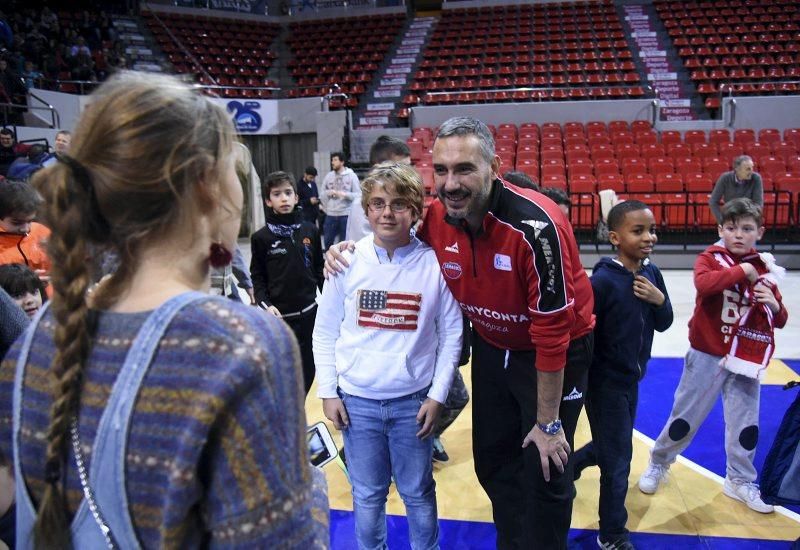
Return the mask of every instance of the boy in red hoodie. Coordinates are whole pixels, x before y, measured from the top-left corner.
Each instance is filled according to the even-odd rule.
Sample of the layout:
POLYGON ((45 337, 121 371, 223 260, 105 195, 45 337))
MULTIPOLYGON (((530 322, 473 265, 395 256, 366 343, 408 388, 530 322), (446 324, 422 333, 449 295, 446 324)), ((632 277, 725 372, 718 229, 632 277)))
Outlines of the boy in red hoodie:
POLYGON ((773 507, 762 502, 756 480, 757 474, 753 464, 759 429, 758 424, 760 389, 759 379, 774 349, 772 329, 786 325, 788 315, 774 282, 765 276, 771 270, 753 246, 764 234, 761 207, 748 199, 735 199, 723 205, 721 225, 717 227, 722 242, 711 246, 699 255, 694 267, 694 280, 697 291, 694 313, 689 322, 690 345, 670 416, 651 453, 650 464, 639 480, 641 492, 652 495, 666 477, 670 464, 690 443, 721 393, 725 415, 725 446, 727 462, 723 493, 758 512, 771 514, 773 507))

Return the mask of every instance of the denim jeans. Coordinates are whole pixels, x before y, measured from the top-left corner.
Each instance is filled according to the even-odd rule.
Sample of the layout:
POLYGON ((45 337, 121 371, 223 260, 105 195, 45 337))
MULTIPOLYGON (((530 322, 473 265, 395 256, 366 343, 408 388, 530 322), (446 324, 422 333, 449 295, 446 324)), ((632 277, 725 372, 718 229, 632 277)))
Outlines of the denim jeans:
POLYGON ((326 249, 335 243, 337 236, 340 241, 345 240, 348 216, 337 216, 327 215, 323 227, 323 233, 324 241, 323 245, 326 249))
POLYGON ((350 425, 343 433, 349 474, 351 478, 357 541, 361 550, 385 549, 387 536, 385 506, 392 476, 406 509, 411 545, 414 549, 438 549, 439 534, 435 484, 432 474, 432 437, 422 440, 415 436, 421 425, 415 420, 421 405, 427 397, 427 388, 409 395, 389 400, 373 400, 339 392, 348 414, 350 425))

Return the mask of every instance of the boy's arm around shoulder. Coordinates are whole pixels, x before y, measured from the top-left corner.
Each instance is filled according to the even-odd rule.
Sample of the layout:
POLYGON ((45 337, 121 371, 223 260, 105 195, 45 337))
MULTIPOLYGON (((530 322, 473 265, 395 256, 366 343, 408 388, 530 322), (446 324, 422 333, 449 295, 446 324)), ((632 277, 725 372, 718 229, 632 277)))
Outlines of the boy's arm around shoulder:
MULTIPOLYGON (((321 398, 337 398, 337 379, 335 349, 336 343, 340 336, 341 326, 345 318, 345 285, 348 272, 344 272, 337 277, 332 277, 325 282, 319 300, 312 340, 318 389, 317 396, 321 398)), ((353 257, 348 257, 349 263, 354 261, 353 257)))
POLYGON ((694 270, 694 282, 698 296, 703 297, 709 295, 721 293, 724 290, 738 283, 747 282, 747 276, 743 267, 739 264, 728 267, 724 267, 714 258, 712 253, 706 252, 702 252, 698 257, 695 263, 694 270))
POLYGON ((664 296, 664 302, 660 306, 650 305, 652 311, 654 316, 654 327, 657 332, 664 332, 673 324, 673 312, 668 292, 662 275, 657 266, 651 263, 654 272, 655 284, 664 296))
MULTIPOLYGON (((436 334, 438 339, 436 363, 432 385, 428 395, 432 399, 443 404, 447 397, 461 353, 463 324, 460 306, 452 295, 443 278, 437 264, 436 268, 439 278, 439 311, 436 317, 436 334)), ((427 330, 427 327, 418 327, 422 330, 427 330)))

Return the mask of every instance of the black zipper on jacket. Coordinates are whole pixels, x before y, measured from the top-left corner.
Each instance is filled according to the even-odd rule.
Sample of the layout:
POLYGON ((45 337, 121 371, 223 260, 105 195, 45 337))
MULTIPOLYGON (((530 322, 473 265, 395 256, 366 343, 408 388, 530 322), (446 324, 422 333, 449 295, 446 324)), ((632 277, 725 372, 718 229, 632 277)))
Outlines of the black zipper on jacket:
POLYGON ((467 234, 470 241, 471 255, 473 275, 474 278, 477 278, 477 270, 475 249, 473 236, 469 228, 464 228, 467 234))

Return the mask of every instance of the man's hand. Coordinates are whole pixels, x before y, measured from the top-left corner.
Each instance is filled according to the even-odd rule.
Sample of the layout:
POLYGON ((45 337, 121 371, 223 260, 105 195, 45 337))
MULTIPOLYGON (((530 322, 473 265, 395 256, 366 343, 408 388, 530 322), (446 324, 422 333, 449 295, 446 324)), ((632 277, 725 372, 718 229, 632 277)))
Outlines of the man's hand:
POLYGON ((336 397, 337 398, 323 398, 323 410, 325 417, 333 423, 337 430, 345 430, 349 425, 349 419, 344 404, 340 398, 336 397))
POLYGON ((331 245, 325 254, 325 263, 323 272, 326 280, 331 276, 335 276, 339 273, 343 272, 345 268, 349 266, 349 264, 341 253, 346 250, 354 251, 355 241, 349 240, 351 241, 342 241, 335 245, 331 245))
POLYGON ((328 196, 331 198, 339 198, 340 196, 340 192, 336 190, 332 190, 328 191, 328 196))
POLYGON ((780 306, 772 290, 769 286, 759 282, 754 288, 754 296, 756 302, 766 304, 773 314, 777 314, 780 310, 780 306))
POLYGON ((751 264, 747 262, 739 264, 741 266, 745 273, 749 282, 754 283, 758 279, 759 275, 757 269, 751 264))
POLYGON ((256 302, 253 288, 245 288, 245 290, 250 300, 250 305, 256 305, 256 302))
POLYGON ((312 205, 316 205, 319 204, 320 201, 319 200, 317 197, 312 197, 310 198, 310 202, 312 205))
POLYGON ((641 275, 636 275, 633 284, 633 292, 636 297, 644 301, 660 307, 664 303, 665 298, 662 292, 647 278, 641 275))
POLYGON ((420 407, 420 409, 416 417, 417 423, 422 425, 421 429, 417 432, 416 436, 421 439, 425 439, 432 435, 435 424, 441 413, 443 408, 443 404, 430 398, 427 398, 420 407))
POLYGON ((533 429, 527 434, 523 441, 522 447, 525 448, 533 442, 539 451, 541 461, 543 476, 546 482, 550 482, 550 473, 549 460, 552 460, 559 472, 563 473, 568 460, 568 456, 571 450, 564 433, 563 429, 554 435, 549 435, 542 431, 538 426, 534 425, 533 429))

